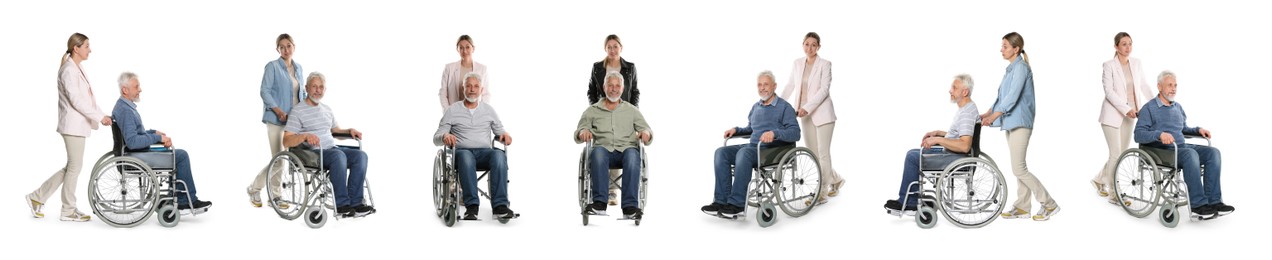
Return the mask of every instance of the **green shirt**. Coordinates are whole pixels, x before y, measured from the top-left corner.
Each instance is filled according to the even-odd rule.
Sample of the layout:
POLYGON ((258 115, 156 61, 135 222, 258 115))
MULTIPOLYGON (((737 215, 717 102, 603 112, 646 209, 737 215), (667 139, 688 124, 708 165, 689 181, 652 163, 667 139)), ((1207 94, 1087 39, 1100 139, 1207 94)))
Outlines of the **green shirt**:
POLYGON ((648 132, 651 136, 650 142, 652 142, 652 132, 648 124, 638 109, 627 101, 623 101, 612 111, 605 106, 604 99, 588 107, 583 114, 574 133, 575 143, 584 143, 577 137, 582 130, 587 129, 592 133, 594 145, 599 145, 612 152, 617 151, 623 151, 629 148, 634 148, 639 140, 638 132, 648 132))

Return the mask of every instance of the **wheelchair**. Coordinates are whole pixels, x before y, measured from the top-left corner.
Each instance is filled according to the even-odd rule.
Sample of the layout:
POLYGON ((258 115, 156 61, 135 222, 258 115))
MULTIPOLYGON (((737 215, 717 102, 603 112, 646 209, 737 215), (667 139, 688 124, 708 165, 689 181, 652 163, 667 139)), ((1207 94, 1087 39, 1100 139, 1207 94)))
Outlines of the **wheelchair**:
MULTIPOLYGON (((965 158, 960 158, 944 166, 938 165, 924 165, 924 149, 920 149, 920 179, 909 184, 905 198, 901 201, 903 212, 910 196, 919 196, 919 204, 914 215, 916 224, 924 230, 936 226, 938 209, 949 221, 962 228, 978 228, 989 224, 995 220, 1005 205, 1008 190, 1005 179, 991 157, 983 152, 980 147, 981 123, 975 123, 970 149, 965 158), (920 190, 914 191, 916 187, 920 190)), ((889 210, 892 215, 905 216, 889 210)))
MULTIPOLYGON (((434 161, 433 180, 433 196, 436 214, 448 228, 453 226, 461 219, 458 215, 458 210, 463 203, 462 190, 459 179, 454 147, 446 146, 438 150, 434 161)), ((490 169, 479 164, 476 170, 479 174, 475 181, 480 182, 490 173, 490 169)), ((509 147, 498 140, 500 138, 492 138, 492 148, 504 151, 506 156, 509 147)), ((511 219, 519 217, 519 212, 510 218, 498 217, 493 217, 502 224, 508 223, 511 219)), ((490 194, 479 188, 478 192, 480 196, 490 200, 490 194)))
MULTIPOLYGON (((589 214, 586 213, 589 206, 592 202, 592 180, 590 164, 590 157, 591 153, 595 148, 593 141, 587 141, 584 149, 581 154, 580 161, 578 183, 579 191, 578 199, 582 217, 582 222, 584 226, 589 225, 589 214)), ((648 164, 643 143, 638 141, 636 147, 640 155, 641 167, 639 182, 638 208, 642 211, 642 215, 634 218, 621 217, 617 220, 633 220, 635 225, 639 226, 643 217, 644 210, 647 204, 647 196, 648 164)), ((620 177, 608 180, 611 186, 621 187, 622 176, 618 176, 620 177)), ((619 166, 617 167, 608 167, 608 170, 623 169, 619 166)), ((606 176, 610 176, 607 172, 606 176)))
POLYGON ((137 150, 127 149, 122 132, 117 123, 112 123, 113 150, 100 157, 94 165, 88 188, 89 203, 95 215, 110 225, 116 227, 132 227, 146 221, 154 211, 159 214, 159 224, 164 227, 173 227, 178 225, 182 214, 195 215, 204 213, 206 209, 192 209, 187 212, 177 210, 176 196, 186 196, 187 200, 193 202, 183 181, 176 178, 175 166, 176 162, 175 150, 160 146, 137 150))
MULTIPOLYGON (((275 194, 273 189, 266 189, 270 198, 279 198, 275 200, 271 199, 270 205, 280 217, 286 220, 293 220, 303 215, 305 224, 311 228, 322 228, 328 220, 328 209, 337 220, 345 217, 336 213, 335 194, 333 190, 330 178, 330 171, 324 168, 323 156, 316 150, 304 147, 292 147, 275 155, 268 166, 270 174, 278 173, 282 175, 278 183, 274 183, 273 175, 266 179, 266 187, 279 187, 279 194, 275 194)), ((356 145, 336 145, 343 148, 361 149, 362 142, 348 134, 332 134, 338 142, 348 142, 352 140, 356 141, 356 145)), ((369 178, 365 178, 363 187, 365 191, 363 204, 375 207, 369 178)))
MULTIPOLYGON (((1177 150, 1179 142, 1198 139, 1205 140, 1205 146, 1211 146, 1210 140, 1201 136, 1185 135, 1184 139, 1171 144, 1175 150, 1170 150, 1142 145, 1137 148, 1132 148, 1122 153, 1117 164, 1114 189, 1117 198, 1124 203, 1120 204, 1127 213, 1136 218, 1144 218, 1156 210, 1160 224, 1172 228, 1177 226, 1181 214, 1188 214, 1188 191, 1183 179, 1182 169, 1176 165, 1178 154, 1177 150), (1183 213, 1177 208, 1185 207, 1183 213)), ((1194 221, 1208 220, 1212 218, 1189 218, 1194 221)), ((1204 165, 1200 174, 1205 175, 1204 165)))
MULTIPOLYGON (((774 225, 777 221, 777 208, 781 209, 786 215, 797 218, 805 215, 818 204, 812 201, 816 199, 822 188, 820 167, 815 154, 809 149, 792 144, 784 146, 763 148, 757 143, 757 165, 747 191, 747 207, 757 207, 756 215, 758 226, 767 227, 774 225), (770 154, 769 158, 765 158, 765 154, 770 154)), ((749 140, 750 135, 734 135, 724 139, 724 146, 728 146, 730 140, 738 139, 749 140)), ((719 213, 715 216, 727 219, 745 218, 745 208, 743 214, 731 218, 719 213)), ((736 165, 732 170, 736 174, 736 165)))

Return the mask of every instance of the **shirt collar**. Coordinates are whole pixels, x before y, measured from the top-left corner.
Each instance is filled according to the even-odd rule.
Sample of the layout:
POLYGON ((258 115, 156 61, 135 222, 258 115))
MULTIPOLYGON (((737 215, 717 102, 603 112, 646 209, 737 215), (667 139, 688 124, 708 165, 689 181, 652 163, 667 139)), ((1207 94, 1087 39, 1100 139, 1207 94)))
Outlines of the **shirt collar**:
POLYGON ((782 100, 780 97, 776 96, 776 93, 774 93, 773 100, 767 105, 765 105, 763 100, 757 101, 756 105, 761 106, 768 106, 770 107, 775 106, 778 102, 782 100))
POLYGON ((624 107, 627 102, 622 100, 620 100, 619 105, 614 108, 616 109, 611 110, 606 107, 604 98, 591 106, 596 107, 606 111, 614 111, 618 110, 623 107, 624 107))
POLYGON ((1161 100, 1160 96, 1154 96, 1153 98, 1153 102, 1155 102, 1159 108, 1162 107, 1171 107, 1177 105, 1177 102, 1170 102, 1173 104, 1169 105, 1169 106, 1164 103, 1161 102, 1161 100))
POLYGON ((121 96, 119 100, 121 101, 127 105, 131 108, 136 109, 136 104, 130 100, 129 100, 126 98, 121 96))

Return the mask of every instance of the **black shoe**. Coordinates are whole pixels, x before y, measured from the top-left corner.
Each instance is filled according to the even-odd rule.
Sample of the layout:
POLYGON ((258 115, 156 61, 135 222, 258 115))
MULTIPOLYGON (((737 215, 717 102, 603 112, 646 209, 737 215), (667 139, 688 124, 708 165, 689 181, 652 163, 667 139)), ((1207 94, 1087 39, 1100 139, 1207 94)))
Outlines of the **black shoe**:
POLYGON ((338 206, 336 210, 337 216, 343 217, 347 218, 356 216, 356 207, 354 206, 338 206))
POLYGON ((643 213, 641 209, 637 207, 626 207, 622 209, 624 217, 624 218, 631 219, 639 219, 643 213))
POLYGON ((479 205, 467 205, 466 208, 464 215, 463 220, 478 220, 477 216, 479 212, 479 205))
MULTIPOLYGON (((199 200, 194 202, 193 205, 193 209, 200 210, 205 210, 212 205, 212 203, 208 201, 203 201, 199 200)), ((178 205, 178 210, 188 210, 192 208, 190 204, 180 204, 182 205, 178 205)))
POLYGON ((354 212, 354 216, 357 217, 363 217, 371 214, 376 212, 375 208, 371 206, 370 206, 362 204, 352 207, 354 212))
POLYGON ((727 218, 735 218, 739 215, 744 214, 745 208, 741 206, 731 205, 724 205, 719 212, 720 215, 727 218))
POLYGON ((596 201, 586 207, 584 213, 590 215, 607 215, 607 211, 606 213, 607 206, 606 202, 600 201, 596 201))
POLYGON ((493 213, 497 218, 508 219, 516 217, 516 214, 506 205, 499 205, 493 208, 493 213))
POLYGON ((704 206, 701 209, 703 213, 714 216, 718 214, 721 209, 725 206, 724 204, 714 203, 712 203, 712 204, 704 206))
POLYGON ((885 203, 884 207, 890 212, 896 211, 900 211, 902 207, 900 202, 897 200, 887 200, 885 203))
POLYGON ((1235 209, 1233 206, 1225 204, 1221 202, 1219 203, 1208 205, 1212 208, 1216 210, 1217 214, 1221 216, 1226 215, 1232 213, 1235 209))
POLYGON ((1203 206, 1191 208, 1191 215, 1195 218, 1204 220, 1213 218, 1217 216, 1217 211, 1210 205, 1205 205, 1203 206))

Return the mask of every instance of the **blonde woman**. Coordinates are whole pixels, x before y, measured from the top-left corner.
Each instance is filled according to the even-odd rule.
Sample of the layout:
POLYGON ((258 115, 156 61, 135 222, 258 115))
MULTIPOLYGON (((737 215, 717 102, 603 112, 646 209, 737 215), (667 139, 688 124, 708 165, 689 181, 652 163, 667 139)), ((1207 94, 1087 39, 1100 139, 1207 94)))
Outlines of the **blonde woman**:
POLYGON ((1010 63, 1000 84, 997 99, 988 111, 981 115, 982 124, 1000 128, 1006 132, 1012 170, 1018 181, 1017 192, 1017 199, 1012 209, 1001 214, 1002 219, 1028 218, 1031 208, 1030 197, 1035 197, 1042 205, 1038 213, 1031 218, 1036 221, 1045 221, 1058 212, 1060 208, 1037 177, 1028 170, 1026 163, 1027 150, 1032 132, 1035 115, 1034 83, 1028 57, 1024 49, 1024 41, 1022 36, 1014 31, 1002 37, 1000 53, 1003 59, 1010 63))
POLYGON ((456 45, 456 49, 460 56, 460 60, 446 65, 441 78, 441 86, 439 90, 439 96, 440 104, 443 113, 453 104, 464 100, 465 98, 463 91, 464 80, 464 76, 470 73, 476 73, 482 76, 483 80, 483 87, 487 90, 482 94, 480 102, 485 103, 489 103, 491 98, 489 80, 485 65, 478 63, 473 60, 472 55, 475 50, 473 43, 473 39, 468 35, 461 35, 457 41, 456 45))
POLYGON ((78 177, 83 164, 83 156, 86 140, 92 130, 98 129, 98 124, 108 126, 112 124, 112 119, 100 110, 90 84, 80 63, 87 60, 92 50, 88 37, 83 34, 75 33, 68 39, 67 49, 62 58, 58 76, 58 113, 59 117, 57 131, 64 141, 67 162, 64 167, 56 172, 38 188, 26 196, 26 201, 34 218, 43 218, 42 208, 45 202, 60 185, 62 204, 60 220, 82 222, 90 221, 90 216, 77 210, 75 194, 78 177))
MULTIPOLYGON (((284 150, 282 141, 284 129, 291 109, 307 97, 306 88, 301 65, 293 60, 295 45, 293 38, 288 34, 281 34, 276 39, 276 49, 280 55, 279 59, 271 61, 265 66, 260 89, 260 94, 263 104, 263 112, 262 121, 267 128, 267 134, 271 153, 270 157, 284 150)), ((282 175, 277 171, 283 168, 281 164, 276 164, 276 171, 270 174, 268 166, 261 170, 247 189, 250 201, 254 208, 263 206, 259 193, 265 185, 267 176, 272 176, 270 182, 276 186, 268 187, 272 194, 281 194, 280 189, 276 184, 280 183, 282 175)), ((270 198, 271 203, 277 203, 278 207, 285 209, 290 206, 277 202, 278 198, 270 198)))
POLYGON ((800 123, 805 144, 817 156, 821 174, 822 188, 816 202, 809 200, 805 203, 809 205, 814 203, 821 204, 826 203, 826 196, 833 197, 838 195, 843 180, 832 167, 831 144, 836 118, 833 103, 830 97, 830 90, 832 77, 831 62, 817 55, 820 48, 821 38, 816 32, 810 32, 805 35, 803 42, 803 48, 805 56, 795 60, 789 81, 781 97, 785 100, 795 101, 792 105, 796 108, 800 123), (799 93, 792 98, 792 92, 799 93))
POLYGON ((1091 182, 1100 197, 1109 197, 1109 202, 1115 205, 1119 203, 1115 196, 1111 196, 1113 180, 1113 173, 1120 153, 1128 148, 1132 138, 1132 133, 1141 106, 1152 98, 1150 88, 1143 73, 1140 60, 1130 57, 1132 49, 1132 39, 1127 32, 1121 32, 1115 35, 1115 51, 1114 59, 1108 61, 1103 64, 1102 82, 1105 95, 1102 105, 1099 120, 1108 147, 1109 155, 1105 165, 1091 182))

